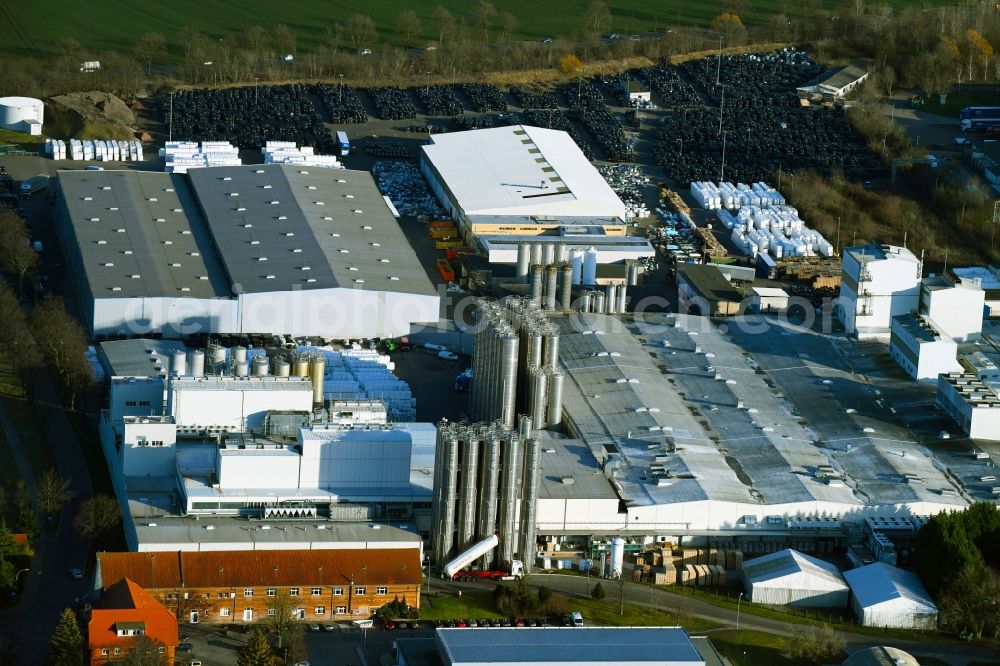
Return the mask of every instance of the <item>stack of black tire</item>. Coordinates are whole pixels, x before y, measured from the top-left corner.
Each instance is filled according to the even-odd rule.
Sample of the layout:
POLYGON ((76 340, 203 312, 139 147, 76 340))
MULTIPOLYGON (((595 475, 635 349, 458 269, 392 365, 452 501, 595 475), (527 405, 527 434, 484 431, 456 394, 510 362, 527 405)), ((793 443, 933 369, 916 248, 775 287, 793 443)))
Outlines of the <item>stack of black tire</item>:
POLYGON ((316 94, 320 97, 330 116, 330 122, 337 124, 359 124, 368 122, 369 117, 358 94, 351 86, 343 84, 339 85, 319 84, 315 87, 316 94))
POLYGON ((664 60, 657 66, 642 68, 636 71, 637 78, 645 82, 649 87, 660 107, 665 108, 690 107, 700 106, 704 103, 697 90, 681 77, 677 67, 664 60))
POLYGON ((464 107, 451 86, 434 85, 415 88, 418 99, 428 115, 435 116, 455 116, 464 114, 464 107))
POLYGON ((365 149, 369 155, 380 158, 407 159, 411 157, 410 150, 398 142, 382 140, 368 143, 365 149))
POLYGON ((519 106, 526 110, 529 109, 557 109, 559 105, 557 97, 552 92, 543 92, 539 93, 531 92, 517 86, 512 86, 510 91, 519 106))
POLYGON ((507 103, 503 93, 498 87, 489 84, 473 83, 467 83, 460 86, 462 91, 471 104, 473 109, 478 112, 485 112, 490 111, 505 112, 507 109, 507 103))
MULTIPOLYGON (((310 99, 308 86, 299 84, 278 86, 252 86, 224 89, 204 89, 178 92, 173 94, 172 131, 174 137, 193 141, 228 140, 243 148, 259 148, 268 140, 293 141, 300 145, 316 147, 319 152, 330 152, 335 142, 310 99)), ((169 108, 169 104, 162 104, 161 108, 169 108)))
POLYGON ((621 123, 614 117, 605 104, 603 93, 589 80, 581 80, 574 84, 566 84, 559 89, 569 105, 568 117, 572 120, 580 123, 585 127, 604 153, 607 160, 618 162, 630 160, 629 143, 621 123))
POLYGON ((720 64, 717 56, 681 64, 680 73, 702 90, 707 106, 675 109, 668 116, 654 149, 654 158, 669 177, 683 183, 699 180, 725 180, 745 182, 771 181, 777 171, 815 170, 827 174, 839 170, 850 180, 865 180, 881 176, 886 168, 868 148, 863 138, 852 129, 841 108, 801 107, 795 88, 813 82, 823 69, 801 51, 787 50, 777 53, 725 56, 720 64), (725 151, 725 168, 723 172, 723 143, 725 151), (721 86, 714 85, 718 75, 721 86))
POLYGON ((407 91, 398 87, 383 87, 379 88, 370 88, 366 90, 372 98, 375 106, 375 112, 377 117, 384 120, 392 120, 411 119, 416 117, 416 108, 407 91))

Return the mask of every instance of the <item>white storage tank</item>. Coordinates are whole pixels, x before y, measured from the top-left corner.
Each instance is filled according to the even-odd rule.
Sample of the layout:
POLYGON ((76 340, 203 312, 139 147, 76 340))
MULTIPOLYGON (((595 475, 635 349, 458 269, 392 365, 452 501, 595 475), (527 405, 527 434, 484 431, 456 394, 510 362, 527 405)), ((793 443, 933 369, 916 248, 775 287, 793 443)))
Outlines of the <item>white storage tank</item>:
POLYGON ((37 135, 41 135, 44 112, 44 106, 41 100, 33 98, 12 96, 0 98, 0 127, 14 131, 37 135))
POLYGON ((621 576, 623 569, 625 540, 620 537, 616 537, 612 540, 611 549, 610 576, 617 578, 621 576))
POLYGON ((592 247, 585 251, 582 274, 582 285, 592 286, 596 284, 596 277, 598 258, 598 253, 596 249, 592 247))

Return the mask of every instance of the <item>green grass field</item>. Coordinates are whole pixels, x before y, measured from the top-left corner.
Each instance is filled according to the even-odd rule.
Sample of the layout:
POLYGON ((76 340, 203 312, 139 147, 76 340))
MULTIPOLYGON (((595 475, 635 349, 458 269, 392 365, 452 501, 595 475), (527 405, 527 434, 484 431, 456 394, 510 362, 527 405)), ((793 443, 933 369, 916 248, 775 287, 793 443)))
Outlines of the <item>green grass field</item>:
MULTIPOLYGON (((180 31, 185 26, 192 26, 217 39, 255 25, 267 28, 283 22, 298 35, 298 51, 309 51, 323 35, 324 29, 356 12, 367 13, 377 25, 382 42, 397 43, 394 30, 396 16, 404 9, 414 9, 422 19, 426 39, 430 41, 435 34, 431 16, 438 3, 447 6, 457 15, 471 15, 477 3, 452 0, 386 0, 362 4, 337 0, 302 0, 294 4, 256 0, 176 0, 170 3, 159 0, 107 0, 86 4, 71 4, 63 0, 36 0, 18 3, 0 2, 0 53, 44 57, 56 55, 58 41, 69 36, 95 52, 128 49, 142 33, 158 32, 166 38, 174 56, 181 54, 180 31)), ((718 12, 717 2, 696 3, 685 0, 662 0, 653 4, 644 0, 605 0, 613 14, 613 30, 624 34, 660 30, 669 25, 707 25, 718 12)), ((494 3, 499 11, 509 11, 519 19, 519 37, 527 40, 570 35, 580 31, 587 0, 553 0, 543 3, 526 0, 508 0, 494 3)), ((801 5, 774 0, 751 0, 755 21, 785 7, 794 18, 801 5)), ((890 0, 889 5, 899 8, 913 4, 907 0, 890 0)), ((843 4, 838 0, 823 0, 823 5, 830 8, 843 4)), ((945 0, 931 0, 930 5, 954 4, 945 0)))

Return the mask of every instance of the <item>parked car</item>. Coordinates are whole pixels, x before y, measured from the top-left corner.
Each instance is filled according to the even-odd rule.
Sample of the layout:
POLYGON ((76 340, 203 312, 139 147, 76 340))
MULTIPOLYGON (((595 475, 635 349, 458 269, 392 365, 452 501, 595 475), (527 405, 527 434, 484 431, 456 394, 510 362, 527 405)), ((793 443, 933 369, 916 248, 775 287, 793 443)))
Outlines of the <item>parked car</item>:
POLYGON ((182 642, 177 645, 176 652, 183 652, 188 653, 192 652, 193 648, 192 644, 187 642, 182 642))
POLYGON ((309 631, 314 632, 319 632, 321 629, 319 624, 313 623, 308 624, 309 631))
POLYGON ((323 627, 324 631, 328 632, 332 632, 336 630, 336 626, 333 624, 325 624, 323 627))
POLYGON ((396 629, 396 624, 393 620, 387 619, 382 619, 384 629, 388 630, 392 630, 396 629))

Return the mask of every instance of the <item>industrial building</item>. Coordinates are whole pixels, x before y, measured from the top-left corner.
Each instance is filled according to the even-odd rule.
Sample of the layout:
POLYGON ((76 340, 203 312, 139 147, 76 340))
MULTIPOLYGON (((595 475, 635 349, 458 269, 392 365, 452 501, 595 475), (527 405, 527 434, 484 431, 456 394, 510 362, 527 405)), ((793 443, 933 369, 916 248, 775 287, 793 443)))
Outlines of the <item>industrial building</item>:
POLYGON ((27 97, 14 96, 0 97, 0 128, 36 136, 41 135, 44 121, 44 105, 41 100, 27 97))
POLYGON ((413 323, 438 320, 439 297, 368 173, 345 170, 308 169, 288 164, 197 169, 186 176, 132 171, 60 171, 58 203, 60 234, 69 266, 79 279, 84 319, 93 335, 163 333, 167 338, 199 333, 262 333, 333 337, 390 337, 408 334, 413 323))
POLYGON ((740 576, 749 600, 754 603, 811 607, 843 608, 848 604, 848 585, 835 565, 790 549, 781 551, 743 562, 740 576))
POLYGON ((818 78, 810 85, 797 88, 799 94, 812 95, 818 95, 825 99, 837 100, 844 97, 867 80, 869 76, 868 68, 860 63, 854 63, 830 69, 818 78))
POLYGON ((132 550, 314 548, 382 545, 420 549, 431 528, 432 473, 436 431, 432 424, 413 423, 413 401, 408 387, 389 372, 388 359, 370 350, 305 348, 271 351, 211 346, 206 350, 190 349, 175 341, 136 339, 101 343, 97 353, 109 383, 109 403, 100 418, 101 441, 124 517, 127 544, 132 550), (297 520, 294 530, 264 526, 261 521, 297 520), (369 528, 371 521, 389 521, 378 532, 369 528), (199 522, 211 519, 211 529, 199 529, 199 522), (406 523, 408 531, 389 525, 406 523))
POLYGON ((974 439, 1000 441, 1000 395, 992 382, 980 380, 975 374, 958 372, 939 375, 937 382, 937 406, 947 413, 958 425, 967 436, 974 439))
POLYGON ((655 254, 646 238, 627 238, 627 208, 566 132, 521 125, 433 135, 421 150, 420 168, 439 201, 457 223, 461 237, 472 247, 480 246, 489 256, 491 262, 514 263, 513 248, 502 252, 504 237, 517 244, 529 239, 551 247, 562 246, 564 250, 594 247, 601 256, 600 263, 613 263, 655 254))
POLYGON ((421 150, 420 166, 432 189, 455 220, 464 225, 469 217, 478 215, 505 216, 577 217, 581 216, 605 218, 620 225, 626 216, 625 205, 586 158, 567 132, 522 125, 510 126, 433 135, 421 150))
POLYGON ((862 626, 909 629, 934 630, 937 626, 938 609, 917 576, 912 573, 884 563, 880 562, 844 572, 844 577, 851 589, 851 607, 862 626))
POLYGON ((700 315, 712 317, 738 315, 744 311, 744 295, 726 279, 716 267, 711 265, 689 265, 685 264, 678 267, 677 274, 678 311, 682 313, 700 315))
POLYGON ((919 313, 931 321, 943 336, 960 343, 978 340, 981 336, 984 315, 985 293, 980 281, 973 279, 953 278, 943 275, 926 277, 921 282, 919 313))
POLYGON ((585 252, 592 247, 597 253, 597 264, 614 264, 654 257, 656 252, 647 238, 639 236, 609 235, 605 227, 590 225, 574 225, 561 225, 554 233, 542 235, 523 234, 476 234, 475 243, 491 264, 516 264, 522 246, 527 245, 530 253, 535 245, 541 246, 542 256, 555 255, 558 250, 565 257, 575 251, 585 252))
POLYGON ((920 260, 904 247, 870 244, 845 248, 843 255, 843 266, 839 300, 838 315, 848 333, 859 338, 889 338, 892 317, 905 314, 918 309, 922 268, 920 260))
POLYGON ((892 317, 889 348, 891 356, 911 377, 919 381, 936 381, 939 374, 960 371, 960 367, 957 360, 958 345, 955 341, 943 335, 933 322, 923 315, 909 313, 892 317))
POLYGON ((980 286, 984 293, 984 315, 988 317, 995 317, 1000 316, 1000 269, 992 266, 979 266, 975 267, 958 267, 949 269, 949 273, 962 282, 972 282, 980 286))
POLYGON ((529 628, 482 628, 472 631, 461 629, 438 628, 434 640, 438 661, 441 666, 477 666, 481 665, 540 666, 550 664, 577 666, 619 665, 624 666, 704 666, 705 661, 682 627, 533 627, 529 628))
POLYGON ((725 335, 704 317, 646 314, 625 322, 608 315, 576 313, 549 317, 559 328, 559 363, 564 376, 561 433, 542 433, 541 475, 536 528, 542 542, 587 544, 608 537, 625 536, 631 549, 660 539, 678 543, 711 535, 714 541, 756 547, 801 541, 814 550, 849 543, 849 525, 879 515, 927 515, 967 505, 952 481, 904 430, 841 407, 870 399, 853 385, 823 373, 842 364, 834 350, 812 334, 757 321, 749 333, 734 325, 725 335), (788 357, 811 359, 789 365, 788 357))
POLYGON ((753 312, 762 313, 781 313, 787 311, 789 304, 789 294, 783 289, 775 287, 752 287, 751 292, 751 296, 750 307, 753 312))
POLYGON ((114 580, 130 579, 185 623, 248 623, 266 621, 269 609, 279 592, 288 596, 295 604, 293 618, 312 622, 366 618, 383 605, 399 597, 419 609, 422 577, 420 552, 412 549, 335 549, 315 551, 292 549, 280 551, 234 552, 204 552, 98 553, 94 587, 101 591, 114 580))

